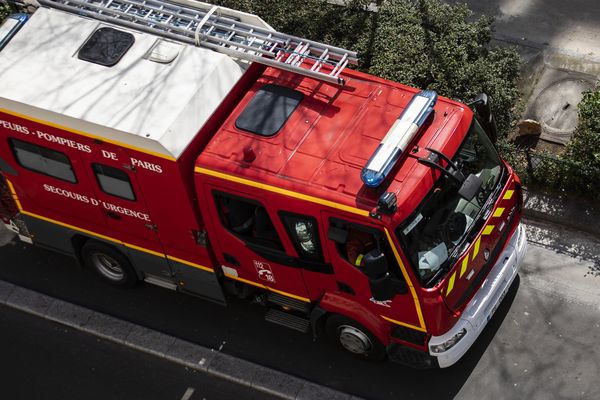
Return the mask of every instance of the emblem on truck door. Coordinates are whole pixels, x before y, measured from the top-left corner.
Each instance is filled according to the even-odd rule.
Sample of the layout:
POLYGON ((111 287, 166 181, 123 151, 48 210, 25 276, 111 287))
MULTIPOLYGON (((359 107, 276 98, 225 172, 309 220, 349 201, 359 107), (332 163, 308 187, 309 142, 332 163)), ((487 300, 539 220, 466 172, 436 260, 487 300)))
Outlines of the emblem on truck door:
POLYGON ((275 279, 272 271, 269 264, 261 261, 253 260, 253 263, 257 271, 258 275, 258 277, 262 280, 263 280, 267 281, 271 283, 275 283, 275 279))
POLYGON ((486 248, 484 251, 483 256, 485 261, 488 261, 490 256, 490 250, 486 248))

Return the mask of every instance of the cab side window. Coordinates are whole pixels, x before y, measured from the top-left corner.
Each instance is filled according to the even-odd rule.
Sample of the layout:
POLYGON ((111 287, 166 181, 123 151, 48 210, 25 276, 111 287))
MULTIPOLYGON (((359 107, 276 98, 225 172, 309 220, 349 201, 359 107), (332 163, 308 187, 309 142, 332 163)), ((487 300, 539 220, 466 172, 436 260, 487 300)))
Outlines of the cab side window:
POLYGON ((357 224, 335 218, 330 219, 330 228, 329 237, 335 241, 338 254, 350 264, 363 272, 365 257, 368 253, 373 251, 379 254, 383 253, 390 272, 394 277, 403 280, 401 271, 388 241, 384 233, 378 229, 357 224))
POLYGON ((98 183, 102 191, 110 195, 132 201, 136 201, 136 197, 128 175, 125 171, 112 167, 100 164, 92 164, 92 168, 98 183))
POLYGON ((322 262, 323 260, 321 245, 319 241, 318 227, 316 221, 313 217, 285 212, 281 211, 280 214, 281 219, 292 242, 300 258, 304 260, 322 262))
POLYGON ((264 207, 260 202, 218 192, 214 192, 214 196, 223 226, 230 232, 244 241, 256 245, 275 250, 283 251, 283 245, 269 215, 264 207))
POLYGON ((73 170, 70 160, 64 153, 16 139, 9 139, 9 143, 12 150, 13 154, 19 165, 27 169, 65 181, 72 183, 77 183, 77 179, 73 170))

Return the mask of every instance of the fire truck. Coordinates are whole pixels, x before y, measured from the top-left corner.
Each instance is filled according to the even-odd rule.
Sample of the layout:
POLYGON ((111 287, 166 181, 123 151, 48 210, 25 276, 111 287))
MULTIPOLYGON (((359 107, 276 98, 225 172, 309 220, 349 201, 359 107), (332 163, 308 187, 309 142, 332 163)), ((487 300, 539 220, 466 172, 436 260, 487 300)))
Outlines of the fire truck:
POLYGON ((319 337, 325 336, 342 349, 367 360, 387 359, 419 368, 452 366, 468 351, 495 312, 515 278, 526 250, 525 231, 520 224, 522 197, 520 180, 494 149, 495 125, 486 94, 479 95, 470 106, 348 68, 357 64, 357 53, 278 32, 254 15, 190 0, 41 0, 31 16, 13 15, 4 26, 0 65, 0 213, 2 222, 23 241, 69 255, 109 284, 127 288, 141 281, 226 304, 233 295, 265 306, 265 320, 319 337))

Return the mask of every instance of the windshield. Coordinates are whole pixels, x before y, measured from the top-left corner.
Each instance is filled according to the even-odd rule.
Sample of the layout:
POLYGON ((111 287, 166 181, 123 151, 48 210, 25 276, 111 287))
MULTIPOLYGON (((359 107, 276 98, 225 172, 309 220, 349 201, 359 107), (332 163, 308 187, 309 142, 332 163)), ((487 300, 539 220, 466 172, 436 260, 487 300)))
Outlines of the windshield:
POLYGON ((503 168, 495 148, 477 121, 474 120, 465 139, 452 159, 465 177, 472 173, 482 179, 473 200, 467 200, 459 195, 459 184, 444 174, 437 180, 434 186, 414 213, 396 229, 396 233, 405 247, 405 251, 420 279, 428 288, 444 276, 443 272, 449 270, 453 263, 466 249, 469 243, 466 239, 471 229, 482 216, 482 211, 493 197, 492 193, 496 192, 503 168))

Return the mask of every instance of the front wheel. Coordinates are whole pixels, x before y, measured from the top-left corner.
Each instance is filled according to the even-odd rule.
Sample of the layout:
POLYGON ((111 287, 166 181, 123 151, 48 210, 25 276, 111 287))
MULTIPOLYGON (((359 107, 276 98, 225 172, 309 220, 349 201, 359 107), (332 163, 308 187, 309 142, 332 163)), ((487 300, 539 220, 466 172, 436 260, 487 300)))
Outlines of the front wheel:
POLYGON ((384 359, 386 355, 385 347, 372 333, 361 325, 349 318, 339 315, 331 315, 326 322, 326 332, 331 341, 335 343, 344 350, 360 358, 375 361, 379 361, 384 359))
POLYGON ((96 241, 89 241, 82 247, 82 254, 85 266, 93 271, 100 279, 109 284, 120 287, 132 287, 137 281, 137 276, 133 268, 127 258, 121 253, 112 247, 96 241))

